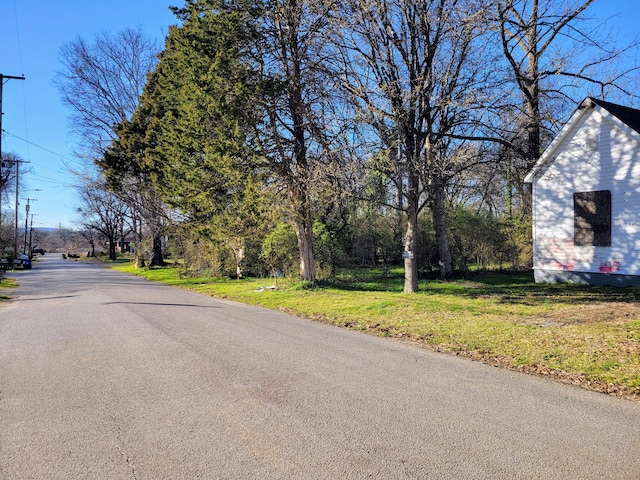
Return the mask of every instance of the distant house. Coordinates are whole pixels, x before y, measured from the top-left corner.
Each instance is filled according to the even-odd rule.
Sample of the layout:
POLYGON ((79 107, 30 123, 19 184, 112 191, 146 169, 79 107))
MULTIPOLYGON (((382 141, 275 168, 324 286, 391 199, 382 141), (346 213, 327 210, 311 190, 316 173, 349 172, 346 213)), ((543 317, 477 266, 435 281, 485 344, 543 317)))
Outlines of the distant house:
POLYGON ((134 251, 133 247, 134 243, 135 242, 131 239, 127 239, 123 240, 119 239, 114 242, 115 244, 116 251, 122 253, 130 253, 134 251))
POLYGON ((640 286, 640 110, 630 108, 590 98, 586 98, 524 180, 533 186, 533 232, 534 270, 536 282, 567 282, 603 285, 640 286))

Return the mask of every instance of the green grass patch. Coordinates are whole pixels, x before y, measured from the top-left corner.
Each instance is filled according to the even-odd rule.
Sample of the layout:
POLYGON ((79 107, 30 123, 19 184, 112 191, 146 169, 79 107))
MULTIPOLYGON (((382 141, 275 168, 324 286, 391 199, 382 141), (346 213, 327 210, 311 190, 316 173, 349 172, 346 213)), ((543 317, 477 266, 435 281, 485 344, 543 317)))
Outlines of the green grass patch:
POLYGON ((0 301, 10 300, 11 296, 4 290, 15 288, 17 285, 15 280, 6 278, 0 278, 0 301))
POLYGON ((205 294, 256 305, 375 334, 412 340, 434 349, 464 355, 477 360, 511 369, 550 376, 601 391, 640 399, 640 289, 535 284, 530 274, 486 274, 465 280, 446 282, 421 280, 419 294, 404 294, 402 269, 369 269, 342 271, 333 279, 320 282, 315 286, 278 280, 278 286, 274 289, 274 279, 219 279, 204 275, 188 276, 179 268, 134 269, 132 265, 115 265, 117 269, 141 275, 152 280, 193 290, 205 294))

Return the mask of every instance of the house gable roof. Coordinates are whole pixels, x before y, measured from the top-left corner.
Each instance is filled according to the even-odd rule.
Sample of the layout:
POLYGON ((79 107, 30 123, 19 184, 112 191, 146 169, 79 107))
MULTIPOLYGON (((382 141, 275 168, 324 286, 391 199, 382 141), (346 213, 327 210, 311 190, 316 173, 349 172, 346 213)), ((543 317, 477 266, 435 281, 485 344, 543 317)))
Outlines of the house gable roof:
POLYGON ((541 169, 554 159, 555 151, 559 145, 569 134, 582 116, 591 112, 594 110, 598 110, 606 115, 608 113, 613 119, 622 129, 627 131, 632 130, 635 135, 640 140, 640 110, 619 105, 590 97, 588 97, 583 100, 569 120, 548 147, 543 153, 538 161, 524 179, 525 183, 532 183, 541 169))
POLYGON ((640 110, 615 104, 589 97, 583 101, 581 105, 588 101, 605 109, 624 123, 637 132, 640 133, 640 110))

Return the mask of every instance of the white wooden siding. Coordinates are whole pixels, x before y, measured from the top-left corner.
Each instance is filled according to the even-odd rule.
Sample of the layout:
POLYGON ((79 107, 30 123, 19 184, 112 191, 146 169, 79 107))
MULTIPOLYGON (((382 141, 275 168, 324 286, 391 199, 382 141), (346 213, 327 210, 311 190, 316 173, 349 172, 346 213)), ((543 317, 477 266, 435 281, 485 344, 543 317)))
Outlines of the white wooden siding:
POLYGON ((556 156, 539 175, 533 184, 534 268, 546 270, 566 270, 597 273, 610 270, 610 273, 640 275, 640 136, 624 126, 619 126, 608 112, 588 109, 582 116, 555 149, 556 156), (612 216, 611 247, 576 247, 573 242, 574 226, 573 192, 610 190, 612 198, 612 216))

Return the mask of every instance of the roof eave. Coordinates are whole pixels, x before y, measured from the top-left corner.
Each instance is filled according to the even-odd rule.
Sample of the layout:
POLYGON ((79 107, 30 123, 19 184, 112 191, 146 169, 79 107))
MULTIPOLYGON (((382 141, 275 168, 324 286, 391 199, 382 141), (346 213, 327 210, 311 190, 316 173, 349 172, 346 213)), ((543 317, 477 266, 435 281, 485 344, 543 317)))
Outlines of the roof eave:
POLYGON ((602 109, 588 97, 584 100, 583 100, 571 117, 551 143, 545 150, 531 170, 524 178, 524 183, 533 183, 541 169, 554 159, 554 154, 558 147, 574 128, 581 118, 587 113, 595 109, 602 109))

